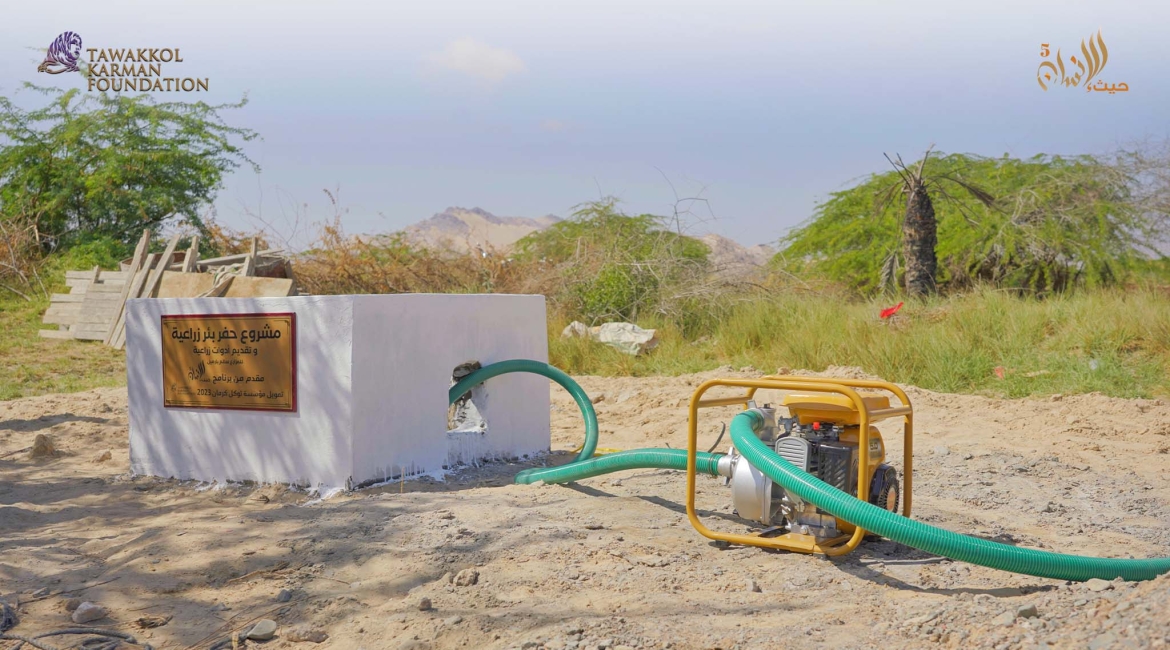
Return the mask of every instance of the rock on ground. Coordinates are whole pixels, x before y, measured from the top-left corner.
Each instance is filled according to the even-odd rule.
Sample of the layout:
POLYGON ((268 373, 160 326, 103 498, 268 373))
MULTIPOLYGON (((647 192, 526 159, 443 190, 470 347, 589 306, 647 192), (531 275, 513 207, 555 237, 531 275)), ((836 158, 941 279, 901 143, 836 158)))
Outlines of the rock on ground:
POLYGON ((89 623, 106 617, 108 612, 104 607, 91 602, 82 602, 72 613, 71 618, 74 623, 81 624, 89 623))

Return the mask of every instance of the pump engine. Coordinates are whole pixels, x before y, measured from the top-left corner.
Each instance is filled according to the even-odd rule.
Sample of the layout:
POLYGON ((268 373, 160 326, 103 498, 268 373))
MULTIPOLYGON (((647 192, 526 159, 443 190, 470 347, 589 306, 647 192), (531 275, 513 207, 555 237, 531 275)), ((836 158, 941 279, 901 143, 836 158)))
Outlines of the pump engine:
MULTIPOLYGON (((786 395, 782 403, 791 416, 777 418, 776 410, 770 404, 759 407, 752 401, 747 405, 763 416, 765 424, 757 433, 762 441, 772 447, 779 456, 800 469, 853 496, 858 496, 858 478, 868 481, 868 502, 896 513, 899 507, 900 487, 897 469, 885 463, 885 445, 880 433, 874 425, 869 427, 867 477, 859 477, 859 432, 859 414, 851 401, 841 394, 793 394, 786 395)), ((733 448, 719 462, 719 472, 730 487, 733 507, 739 516, 790 534, 810 536, 818 541, 836 538, 853 532, 854 527, 779 487, 733 448)), ((888 397, 866 396, 863 400, 868 411, 875 411, 889 408, 888 397)))

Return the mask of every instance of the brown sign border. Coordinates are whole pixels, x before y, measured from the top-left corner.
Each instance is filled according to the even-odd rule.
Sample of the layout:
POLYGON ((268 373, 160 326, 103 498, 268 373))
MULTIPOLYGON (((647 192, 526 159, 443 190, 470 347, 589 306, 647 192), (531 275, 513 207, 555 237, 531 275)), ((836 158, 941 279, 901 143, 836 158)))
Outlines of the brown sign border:
MULTIPOLYGON (((200 320, 218 318, 251 317, 261 317, 266 316, 290 318, 291 342, 291 373, 292 383, 290 408, 273 408, 234 406, 172 405, 166 405, 165 386, 163 404, 166 409, 234 410, 260 412, 275 412, 284 413, 297 412, 298 406, 298 376, 297 371, 298 359, 296 327, 296 312, 253 312, 248 313, 181 314, 160 314, 160 334, 164 319, 179 320, 200 320)), ((160 371, 165 375, 164 360, 160 347, 160 371)))

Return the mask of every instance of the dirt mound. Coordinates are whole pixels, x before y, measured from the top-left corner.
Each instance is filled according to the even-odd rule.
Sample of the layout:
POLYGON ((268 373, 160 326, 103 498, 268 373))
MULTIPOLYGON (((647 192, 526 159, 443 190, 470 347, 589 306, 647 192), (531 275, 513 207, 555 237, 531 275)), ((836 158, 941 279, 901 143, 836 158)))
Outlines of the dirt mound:
MULTIPOLYGON (((1155 647, 1168 643, 1170 582, 1067 584, 957 563, 883 540, 836 560, 742 548, 721 549, 695 533, 685 516, 683 475, 651 469, 604 476, 567 486, 515 486, 510 478, 525 465, 500 463, 436 480, 413 481, 326 499, 282 486, 215 486, 128 475, 126 390, 104 389, 0 403, 0 597, 20 609, 20 635, 72 626, 63 604, 73 597, 93 602, 110 611, 98 624, 128 631, 158 647, 201 648, 261 617, 278 621, 275 647, 366 648, 756 648, 760 647, 877 648, 914 648, 1155 647), (32 460, 27 452, 39 433, 53 439, 57 454, 32 460), (325 638, 320 645, 290 642, 294 627, 298 638, 325 638), (139 630, 135 621, 148 618, 162 626, 139 630)), ((931 524, 1008 543, 1086 555, 1147 557, 1170 555, 1170 404, 1162 400, 1125 400, 1089 395, 1020 400, 950 395, 908 388, 916 409, 915 517, 931 524)), ((694 388, 711 377, 759 377, 760 370, 727 368, 681 377, 578 379, 596 401, 603 448, 685 447, 686 405, 694 388)), ((699 480, 697 504, 707 525, 732 532, 746 529, 731 513, 727 489, 714 479, 699 480)), ((553 449, 570 450, 581 442, 581 419, 572 398, 553 385, 553 449)), ((710 447, 735 407, 703 411, 699 446, 710 447)), ((822 376, 869 377, 857 368, 830 368, 822 376)), ((883 424, 890 455, 901 458, 901 441, 883 424)), ((761 390, 760 403, 781 398, 761 390)), ((564 462, 570 455, 558 452, 548 462, 564 462)))

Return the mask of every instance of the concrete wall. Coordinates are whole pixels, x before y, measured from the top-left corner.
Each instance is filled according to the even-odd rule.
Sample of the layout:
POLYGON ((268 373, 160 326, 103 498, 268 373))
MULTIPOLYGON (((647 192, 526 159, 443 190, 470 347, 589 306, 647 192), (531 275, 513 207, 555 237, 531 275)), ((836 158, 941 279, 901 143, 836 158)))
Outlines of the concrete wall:
POLYGON ((313 296, 278 298, 135 299, 127 301, 127 365, 130 412, 131 471, 142 474, 202 480, 252 480, 264 482, 287 482, 344 486, 352 470, 353 405, 351 383, 351 363, 353 324, 353 301, 351 296, 313 296), (167 314, 290 312, 297 313, 298 412, 285 413, 176 408, 163 408, 160 315, 167 314))
POLYGON ((487 434, 446 434, 447 395, 454 367, 475 359, 485 364, 514 357, 547 361, 547 334, 543 296, 407 294, 375 296, 337 296, 237 299, 140 299, 127 302, 127 356, 132 470, 136 473, 206 480, 247 480, 340 486, 438 470, 451 463, 547 452, 550 440, 548 379, 532 375, 512 375, 496 378, 477 391, 476 401, 488 425, 487 434), (298 410, 294 413, 231 411, 163 407, 159 316, 170 314, 286 312, 297 313, 298 410))
POLYGON ((488 434, 447 434, 448 391, 455 366, 476 359, 484 365, 508 359, 525 358, 547 362, 547 335, 544 296, 411 294, 391 296, 356 296, 354 306, 354 350, 354 388, 355 403, 354 482, 385 479, 402 472, 435 471, 450 462, 520 456, 549 450, 550 427, 548 379, 536 375, 516 374, 497 377, 481 388, 475 399, 488 426, 488 434))

